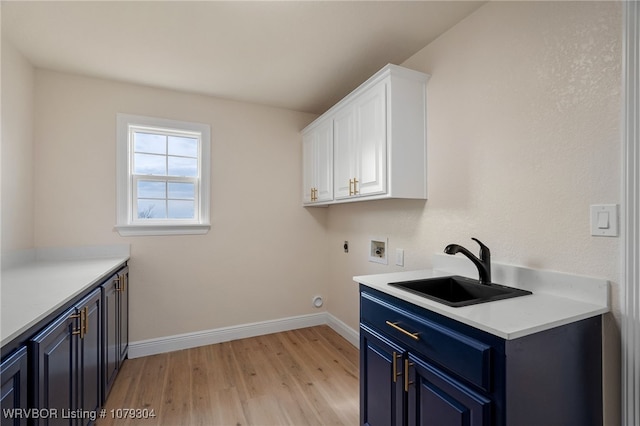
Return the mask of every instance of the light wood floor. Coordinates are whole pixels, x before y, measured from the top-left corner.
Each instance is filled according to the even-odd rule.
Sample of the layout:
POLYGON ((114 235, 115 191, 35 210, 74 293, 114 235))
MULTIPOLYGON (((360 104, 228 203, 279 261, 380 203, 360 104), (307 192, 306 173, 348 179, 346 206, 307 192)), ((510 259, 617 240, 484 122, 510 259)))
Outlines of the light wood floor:
POLYGON ((152 426, 191 425, 254 425, 259 426, 302 425, 358 425, 359 418, 358 350, 327 326, 319 326, 140 358, 126 360, 105 405, 106 417, 98 420, 97 426, 120 425, 152 426), (153 409, 157 417, 149 419, 113 419, 110 411, 121 408, 153 409))

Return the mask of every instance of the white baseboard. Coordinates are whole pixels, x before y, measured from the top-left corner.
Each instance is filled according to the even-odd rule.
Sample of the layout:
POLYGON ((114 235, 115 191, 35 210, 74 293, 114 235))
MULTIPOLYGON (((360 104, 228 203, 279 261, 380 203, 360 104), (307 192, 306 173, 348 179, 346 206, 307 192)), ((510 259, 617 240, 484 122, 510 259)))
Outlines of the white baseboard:
POLYGON ((202 346, 285 331, 321 325, 328 325, 357 348, 359 344, 359 334, 340 320, 327 312, 298 316, 221 328, 139 341, 129 343, 128 358, 135 358, 202 346))
POLYGON ((359 336, 359 331, 354 330, 345 323, 336 317, 326 312, 327 320, 326 324, 335 331, 357 348, 359 348, 360 337, 359 336))

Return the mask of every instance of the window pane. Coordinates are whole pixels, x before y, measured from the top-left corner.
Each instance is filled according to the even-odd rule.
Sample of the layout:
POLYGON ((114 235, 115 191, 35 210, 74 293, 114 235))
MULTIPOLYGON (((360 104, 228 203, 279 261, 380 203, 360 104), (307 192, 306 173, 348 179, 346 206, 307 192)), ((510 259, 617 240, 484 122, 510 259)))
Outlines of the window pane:
POLYGON ((168 217, 172 219, 194 219, 195 205, 194 201, 178 200, 168 200, 168 206, 169 212, 168 217))
POLYGON ((173 136, 169 136, 168 141, 168 154, 171 155, 193 157, 198 157, 198 140, 194 138, 190 138, 173 136))
POLYGON ((166 175, 166 156, 161 155, 139 154, 137 152, 134 156, 134 174, 160 175, 166 175))
POLYGON ((175 157, 168 156, 168 171, 170 176, 178 176, 195 177, 199 174, 197 169, 198 165, 197 159, 193 158, 175 157))
POLYGON ((147 181, 139 180, 138 183, 137 192, 138 198, 151 198, 166 199, 166 186, 165 182, 147 181))
POLYGON ((138 211, 138 219, 166 219, 167 217, 165 201, 161 200, 137 199, 138 211))
POLYGON ((192 183, 188 183, 168 182, 168 198, 174 199, 178 199, 195 200, 195 185, 192 183))
POLYGON ((139 152, 161 154, 166 154, 166 139, 167 137, 163 135, 134 132, 134 151, 139 152))

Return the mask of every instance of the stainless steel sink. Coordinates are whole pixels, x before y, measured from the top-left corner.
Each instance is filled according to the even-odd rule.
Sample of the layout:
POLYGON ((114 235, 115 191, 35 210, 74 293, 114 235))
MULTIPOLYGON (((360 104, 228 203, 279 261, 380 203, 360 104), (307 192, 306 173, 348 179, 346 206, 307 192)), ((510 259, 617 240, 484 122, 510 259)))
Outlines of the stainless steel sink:
POLYGON ((447 276, 433 278, 391 283, 388 284, 452 307, 459 307, 516 297, 533 294, 529 291, 509 287, 494 283, 486 284, 481 284, 476 280, 460 276, 447 276))

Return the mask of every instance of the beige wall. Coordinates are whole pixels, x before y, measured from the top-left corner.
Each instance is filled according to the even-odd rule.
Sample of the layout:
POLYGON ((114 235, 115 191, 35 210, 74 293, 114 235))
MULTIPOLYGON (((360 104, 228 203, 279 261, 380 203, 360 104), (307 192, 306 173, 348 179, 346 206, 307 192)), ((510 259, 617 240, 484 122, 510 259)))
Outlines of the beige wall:
POLYGON ((2 111, 1 135, 2 139, 1 152, 1 229, 0 233, 2 252, 33 248, 34 242, 33 222, 34 218, 33 191, 33 134, 32 127, 34 112, 34 70, 30 63, 4 38, 2 38, 1 63, 2 83, 1 87, 2 111))
POLYGON ((36 74, 35 166, 35 244, 39 247, 131 243, 131 340, 135 341, 317 312, 311 305, 312 296, 323 291, 325 285, 326 255, 325 214, 302 209, 300 200, 301 152, 299 131, 313 119, 313 115, 195 95, 38 70, 36 74), (121 237, 113 229, 115 222, 115 185, 116 116, 119 112, 209 123, 212 130, 212 230, 204 236, 121 237))
MULTIPOLYGON (((620 203, 621 155, 621 8, 619 3, 563 2, 490 2, 405 62, 404 66, 432 74, 428 87, 428 201, 383 201, 330 206, 328 222, 331 271, 328 310, 352 327, 358 327, 357 288, 350 278, 354 275, 430 267, 430 256, 454 241, 476 251, 472 237, 477 237, 491 248, 493 261, 611 279, 613 310, 619 313, 620 239, 590 236, 589 204, 620 203), (369 236, 389 236, 390 266, 368 263, 366 253, 369 236), (395 248, 405 248, 405 268, 393 265, 395 248), (345 239, 351 241, 351 253, 345 254, 340 247, 345 239)), ((607 424, 619 424, 619 322, 609 315, 605 322, 605 399, 607 424)))

